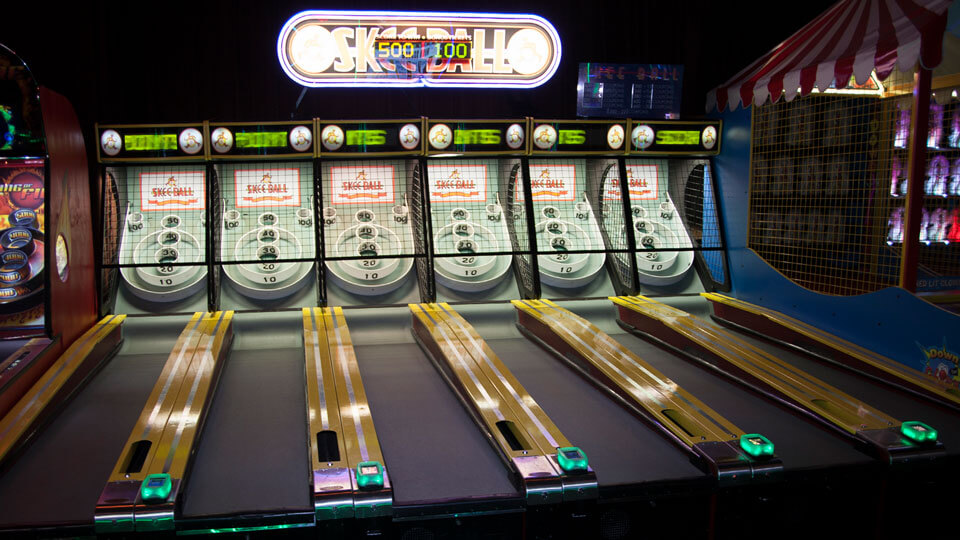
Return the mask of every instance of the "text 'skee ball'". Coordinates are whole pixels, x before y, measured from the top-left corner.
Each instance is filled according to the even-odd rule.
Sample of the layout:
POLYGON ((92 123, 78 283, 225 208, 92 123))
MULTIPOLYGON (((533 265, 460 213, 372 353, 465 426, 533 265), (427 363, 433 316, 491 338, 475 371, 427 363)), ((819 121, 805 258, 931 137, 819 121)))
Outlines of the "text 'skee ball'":
POLYGON ((18 208, 36 209, 44 203, 43 183, 42 179, 31 173, 21 173, 10 180, 8 183, 14 185, 18 184, 23 186, 23 189, 9 192, 9 198, 12 205, 18 208))

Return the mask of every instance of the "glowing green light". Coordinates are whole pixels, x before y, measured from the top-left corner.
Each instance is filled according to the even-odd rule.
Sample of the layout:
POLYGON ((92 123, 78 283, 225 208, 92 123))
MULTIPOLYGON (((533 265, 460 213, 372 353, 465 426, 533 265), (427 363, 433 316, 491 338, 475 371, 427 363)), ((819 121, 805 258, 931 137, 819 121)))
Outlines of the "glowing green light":
POLYGON ((566 130, 562 129, 558 131, 558 143, 562 145, 577 145, 585 143, 586 139, 586 132, 583 130, 566 130))
POLYGON ((755 434, 745 434, 740 437, 740 447, 748 454, 755 458, 760 458, 769 457, 774 455, 774 444, 768 439, 762 435, 754 433, 755 434))
POLYGON ((473 129, 469 130, 457 129, 454 133, 454 144, 467 144, 490 145, 500 144, 501 140, 501 136, 499 130, 493 129, 473 129))
POLYGON ((124 148, 129 151, 145 151, 168 150, 177 150, 177 135, 173 134, 135 134, 133 135, 124 135, 124 148))
POLYGON ((664 130, 656 132, 656 143, 662 145, 699 145, 700 139, 700 133, 697 131, 685 131, 664 130))
POLYGON ((287 144, 287 133, 283 131, 278 132, 240 132, 235 135, 235 144, 238 149, 249 148, 270 148, 285 147, 287 144))
POLYGON ((588 459, 584 452, 579 447, 560 447, 557 454, 559 466, 566 472, 583 472, 588 470, 588 459))
POLYGON ((360 145, 383 145, 386 141, 386 130, 346 130, 346 144, 351 146, 360 145))
POLYGON ((171 491, 172 487, 171 478, 169 474, 161 473, 163 474, 152 474, 147 476, 143 481, 141 485, 140 494, 142 500, 147 503, 158 503, 166 501, 171 491))
POLYGON ((938 432, 927 424, 917 421, 902 422, 901 429, 901 433, 909 439, 918 443, 929 443, 936 442, 938 436, 938 432))
POLYGON ((296 528, 308 527, 312 527, 314 523, 296 523, 292 524, 284 524, 244 527, 237 527, 215 528, 177 531, 177 536, 184 536, 210 534, 220 534, 239 533, 296 528))
POLYGON ((378 461, 366 461, 358 463, 356 470, 357 484, 360 489, 382 489, 384 484, 383 475, 383 467, 378 461))

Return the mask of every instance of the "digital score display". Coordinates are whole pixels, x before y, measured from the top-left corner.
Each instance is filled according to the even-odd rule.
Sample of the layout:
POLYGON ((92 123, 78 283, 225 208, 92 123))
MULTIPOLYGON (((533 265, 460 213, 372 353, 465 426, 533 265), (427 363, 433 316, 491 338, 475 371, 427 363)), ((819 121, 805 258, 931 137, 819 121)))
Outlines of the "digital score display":
POLYGON ((297 13, 283 25, 277 43, 277 54, 281 69, 294 81, 302 86, 434 87, 532 88, 543 84, 553 76, 559 66, 561 47, 559 35, 548 21, 535 15, 499 13, 391 12, 318 10, 297 13))
POLYGON ((420 154, 422 144, 420 128, 422 123, 420 119, 405 120, 366 122, 343 122, 329 123, 321 121, 319 129, 319 142, 321 155, 377 155, 420 154))
POLYGON ((158 125, 98 126, 97 132, 99 140, 98 156, 102 160, 149 160, 178 158, 183 159, 197 159, 205 157, 206 141, 203 124, 170 125, 158 125))
POLYGON ((656 143, 662 145, 699 145, 701 135, 700 131, 686 131, 666 130, 656 131, 656 143))
POLYGON ((346 146, 383 146, 386 142, 387 130, 378 129, 361 129, 351 130, 349 129, 345 131, 346 137, 346 146))
POLYGON ((631 128, 629 149, 631 154, 670 154, 713 155, 718 154, 720 149, 721 123, 715 120, 705 120, 703 121, 637 121, 631 128))
POLYGON ((428 121, 427 142, 428 155, 468 155, 517 154, 525 152, 527 142, 525 138, 526 123, 524 119, 490 121, 478 120, 432 120, 428 121))
POLYGON ((384 39, 376 41, 375 53, 378 60, 407 61, 442 59, 455 63, 469 63, 473 55, 472 41, 466 40, 443 41, 415 38, 413 39, 384 39))
POLYGON ((277 132, 237 132, 235 135, 235 144, 236 148, 240 149, 253 148, 251 149, 270 148, 283 148, 287 147, 287 137, 288 135, 286 131, 281 131, 277 132))
POLYGON ((621 154, 625 153, 626 121, 582 121, 578 122, 568 121, 563 122, 534 120, 532 132, 532 149, 534 154, 553 153, 590 154, 621 154))
POLYGON ((152 151, 176 150, 178 143, 176 134, 134 134, 130 135, 124 135, 123 140, 124 147, 129 151, 137 152, 152 151))

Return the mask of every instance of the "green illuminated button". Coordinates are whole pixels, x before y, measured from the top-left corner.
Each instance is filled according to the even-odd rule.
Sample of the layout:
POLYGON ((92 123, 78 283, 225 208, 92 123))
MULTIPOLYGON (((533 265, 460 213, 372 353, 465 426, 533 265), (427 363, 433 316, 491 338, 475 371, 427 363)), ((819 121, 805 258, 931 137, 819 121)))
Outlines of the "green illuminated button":
POLYGON ((565 472, 585 472, 588 468, 588 461, 587 457, 583 451, 577 447, 559 447, 557 455, 559 464, 565 472))
POLYGON ((918 443, 931 443, 936 442, 938 435, 937 431, 924 423, 917 421, 902 422, 901 429, 901 433, 909 439, 918 443))
POLYGON ((756 434, 745 434, 740 437, 740 446, 745 452, 755 458, 764 458, 774 455, 774 444, 768 439, 762 435, 756 434))
POLYGON ((163 473, 164 474, 156 474, 148 475, 143 481, 141 485, 140 494, 142 500, 147 503, 158 503, 166 501, 172 489, 171 475, 163 473))
POLYGON ((378 461, 365 461, 358 464, 356 468, 357 484, 360 489, 382 489, 384 484, 383 475, 383 467, 378 461))

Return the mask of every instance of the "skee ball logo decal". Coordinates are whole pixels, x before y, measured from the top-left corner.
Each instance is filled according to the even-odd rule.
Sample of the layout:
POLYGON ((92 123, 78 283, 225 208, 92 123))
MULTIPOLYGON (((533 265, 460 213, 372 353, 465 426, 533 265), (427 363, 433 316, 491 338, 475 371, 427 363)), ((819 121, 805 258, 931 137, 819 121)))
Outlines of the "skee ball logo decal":
POLYGON ((235 171, 235 198, 237 208, 278 207, 300 207, 300 169, 288 168, 278 168, 276 169, 243 169, 235 171))
POLYGON ((430 199, 431 203, 446 202, 453 202, 462 203, 466 202, 481 203, 486 203, 487 175, 487 169, 485 165, 445 165, 429 164, 429 183, 430 199))
POLYGON ((326 11, 304 11, 290 18, 281 30, 277 44, 277 53, 282 68, 291 79, 304 86, 384 86, 489 87, 532 88, 542 84, 552 77, 558 67, 561 54, 561 43, 556 31, 546 19, 533 15, 480 13, 326 11))
POLYGON ((395 171, 393 166, 334 166, 330 168, 332 204, 337 205, 367 204, 374 203, 394 203, 394 195, 395 171))
POLYGON ((144 172, 139 175, 140 185, 141 211, 196 210, 203 210, 205 206, 205 187, 203 171, 179 172, 144 172))

